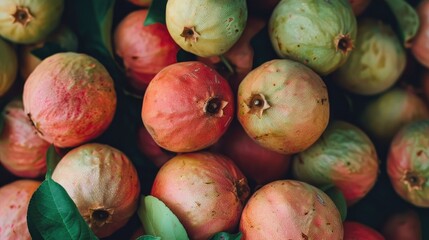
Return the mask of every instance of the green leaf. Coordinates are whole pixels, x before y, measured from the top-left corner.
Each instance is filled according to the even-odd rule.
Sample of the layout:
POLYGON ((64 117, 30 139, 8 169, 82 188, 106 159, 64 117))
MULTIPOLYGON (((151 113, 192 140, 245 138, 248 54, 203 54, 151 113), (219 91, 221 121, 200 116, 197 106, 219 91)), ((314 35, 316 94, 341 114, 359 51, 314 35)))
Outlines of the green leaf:
POLYGON ((98 239, 81 216, 76 206, 63 187, 48 177, 40 186, 33 195, 30 201, 28 209, 27 220, 28 228, 33 240, 58 240, 56 239, 67 240, 86 239, 93 240, 98 239))
POLYGON ((161 240, 161 238, 159 237, 148 235, 143 235, 145 236, 141 236, 136 239, 137 240, 161 240))
POLYGON ((418 30, 420 25, 419 17, 416 11, 407 1, 403 0, 385 0, 393 13, 398 23, 400 32, 401 38, 405 47, 411 47, 411 42, 418 30))
POLYGON ((146 26, 155 23, 160 23, 165 24, 165 16, 167 0, 153 0, 149 8, 147 17, 146 18, 144 24, 146 26))
POLYGON ((185 240, 189 239, 185 229, 179 220, 169 208, 161 201, 155 197, 148 195, 150 196, 142 197, 138 211, 138 215, 143 225, 145 232, 151 235, 159 237, 162 239, 177 240, 185 240))
POLYGON ((331 199, 334 202, 340 213, 343 222, 346 219, 347 215, 347 204, 344 196, 342 192, 336 187, 332 185, 324 187, 321 188, 331 199))
POLYGON ((48 149, 46 154, 47 168, 46 179, 50 179, 52 175, 53 171, 58 163, 61 159, 61 158, 57 153, 53 144, 48 149))
POLYGON ((221 232, 216 234, 209 240, 240 240, 242 236, 242 233, 240 232, 235 234, 231 234, 226 232, 221 232))

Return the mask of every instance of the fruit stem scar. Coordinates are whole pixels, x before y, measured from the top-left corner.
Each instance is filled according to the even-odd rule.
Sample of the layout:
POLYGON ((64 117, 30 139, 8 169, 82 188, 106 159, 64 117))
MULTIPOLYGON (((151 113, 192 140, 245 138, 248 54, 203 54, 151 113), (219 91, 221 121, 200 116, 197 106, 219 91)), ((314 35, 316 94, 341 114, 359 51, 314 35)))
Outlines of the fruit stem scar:
POLYGON ((32 120, 31 113, 28 113, 27 115, 29 119, 31 124, 42 137, 44 135, 38 128, 36 123, 32 120))
POLYGON ((340 51, 344 54, 346 54, 351 51, 354 47, 353 41, 349 35, 350 34, 339 34, 339 35, 335 37, 334 42, 336 49, 336 51, 340 51))
POLYGON ((27 26, 34 18, 27 7, 21 6, 16 6, 16 10, 14 14, 10 15, 13 17, 13 23, 17 23, 17 22, 25 26, 27 26))
POLYGON ((417 190, 421 190, 426 181, 426 179, 416 172, 411 171, 407 171, 404 175, 403 177, 403 181, 409 188, 417 190))
POLYGON ((257 94, 252 94, 252 95, 247 105, 248 105, 249 109, 248 113, 254 114, 259 118, 261 118, 263 113, 265 110, 270 108, 271 107, 268 103, 263 94, 259 93, 257 94))
POLYGON ((182 37, 184 37, 186 42, 190 42, 189 41, 193 42, 197 42, 200 35, 197 31, 196 32, 195 26, 191 26, 193 27, 185 27, 180 35, 182 37))

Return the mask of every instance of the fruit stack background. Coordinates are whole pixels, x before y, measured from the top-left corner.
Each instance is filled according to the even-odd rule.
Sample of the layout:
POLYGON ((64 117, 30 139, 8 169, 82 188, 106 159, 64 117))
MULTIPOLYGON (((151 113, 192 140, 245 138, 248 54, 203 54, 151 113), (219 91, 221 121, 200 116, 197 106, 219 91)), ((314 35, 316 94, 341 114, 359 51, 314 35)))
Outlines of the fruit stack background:
POLYGON ((390 1, 366 0, 302 0, 221 0, 42 0, 36 1, 0 0, 0 234, 0 239, 31 239, 42 239, 47 236, 62 240, 79 236, 92 239, 149 239, 148 235, 174 239, 312 239, 429 239, 429 164, 429 7, 429 0, 390 1))

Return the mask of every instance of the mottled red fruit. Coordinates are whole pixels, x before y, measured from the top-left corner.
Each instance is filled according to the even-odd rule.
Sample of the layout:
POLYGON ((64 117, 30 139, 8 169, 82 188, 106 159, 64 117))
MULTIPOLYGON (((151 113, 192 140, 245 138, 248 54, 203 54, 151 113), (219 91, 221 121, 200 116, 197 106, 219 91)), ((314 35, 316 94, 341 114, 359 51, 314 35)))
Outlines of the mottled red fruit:
POLYGON ((412 40, 409 44, 411 47, 411 52, 417 61, 421 64, 427 68, 429 68, 429 43, 428 45, 429 37, 428 33, 429 29, 429 1, 426 0, 422 1, 416 6, 416 10, 419 17, 419 27, 418 31, 412 40))
POLYGON ((385 238, 378 232, 370 227, 355 221, 346 221, 343 223, 344 229, 344 240, 384 240, 385 238))
POLYGON ((0 239, 5 240, 28 240, 32 239, 27 226, 27 212, 29 203, 32 196, 41 183, 42 182, 31 180, 16 180, 0 188, 0 239))
POLYGON ((249 188, 245 177, 231 160, 221 155, 215 154, 208 152, 198 152, 196 153, 187 153, 181 154, 173 158, 163 165, 157 174, 152 187, 151 194, 165 203, 178 218, 185 228, 190 238, 195 240, 204 239, 208 239, 217 232, 226 231, 232 231, 237 227, 244 204, 249 194, 249 188))
POLYGON ((414 121, 404 126, 395 136, 390 146, 387 159, 387 172, 394 189, 398 195, 413 205, 421 207, 429 207, 429 188, 428 184, 429 176, 429 119, 426 120, 414 121))
POLYGON ((254 193, 246 205, 243 211, 240 222, 240 230, 243 234, 242 240, 277 240, 294 239, 343 240, 343 227, 341 217, 339 212, 332 200, 321 190, 303 182, 292 180, 278 180, 265 185, 254 193))
POLYGON ((318 139, 325 129, 329 120, 329 102, 327 88, 321 77, 312 70, 303 64, 291 60, 283 59, 275 59, 265 63, 250 72, 239 85, 237 102, 238 106, 237 113, 238 119, 248 135, 262 146, 274 151, 284 154, 292 154, 305 150, 310 146, 318 139))
POLYGON ((138 134, 137 145, 139 149, 155 166, 159 168, 160 167, 166 162, 176 155, 175 153, 167 151, 168 150, 163 149, 154 141, 152 137, 143 125, 139 129, 138 134))
POLYGON ((415 210, 408 210, 391 214, 383 225, 382 229, 382 233, 387 240, 421 240, 422 238, 421 224, 420 221, 419 216, 415 210))
POLYGON ((167 67, 160 71, 150 83, 145 93, 143 101, 141 114, 144 125, 155 141, 160 146, 170 151, 177 152, 188 152, 200 150, 212 145, 222 136, 227 129, 233 117, 234 111, 234 103, 233 94, 227 81, 214 70, 201 62, 193 61, 176 63, 167 67))
POLYGON ((251 180, 258 185, 265 184, 272 181, 281 179, 285 177, 289 168, 290 162, 290 155, 281 154, 270 150, 263 147, 258 144, 248 136, 241 126, 238 124, 232 124, 226 133, 213 148, 214 151, 217 151, 229 157, 239 168, 245 175, 249 181, 251 180))
POLYGON ((57 53, 43 60, 31 74, 25 83, 23 93, 23 102, 25 112, 32 122, 40 137, 58 147, 73 147, 96 138, 104 132, 110 124, 113 119, 116 108, 116 95, 113 81, 105 67, 94 58, 88 55, 70 52, 65 53, 57 53))
POLYGON ((8 170, 15 175, 20 177, 31 178, 40 176, 46 173, 46 152, 50 145, 49 143, 39 137, 36 132, 24 111, 22 100, 18 99, 14 99, 5 106, 2 116, 4 119, 4 125, 0 137, 0 163, 8 170))
POLYGON ((178 45, 174 41, 169 34, 165 24, 160 23, 156 23, 146 26, 143 24, 146 18, 148 11, 147 9, 142 9, 130 13, 120 22, 115 31, 114 38, 114 44, 117 55, 122 58, 131 87, 139 92, 143 92, 146 88, 148 84, 160 70, 169 65, 177 62, 176 56, 179 49, 178 45))

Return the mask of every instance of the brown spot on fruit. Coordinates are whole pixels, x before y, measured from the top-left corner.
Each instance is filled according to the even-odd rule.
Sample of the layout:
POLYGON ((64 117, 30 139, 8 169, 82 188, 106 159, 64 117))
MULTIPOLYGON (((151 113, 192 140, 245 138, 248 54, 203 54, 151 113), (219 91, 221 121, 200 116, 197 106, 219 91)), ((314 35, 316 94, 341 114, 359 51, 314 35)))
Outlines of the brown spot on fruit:
POLYGON ((306 234, 302 233, 302 235, 301 233, 302 239, 307 240, 308 240, 308 236, 306 234))
POLYGON ((195 26, 191 26, 193 27, 185 27, 180 35, 182 37, 184 37, 186 42, 197 42, 200 35, 197 31, 196 32, 195 26))
POLYGON ((347 34, 339 34, 336 38, 335 36, 334 42, 336 49, 336 51, 340 51, 341 53, 346 54, 350 52, 354 47, 353 41, 349 35, 347 34))

